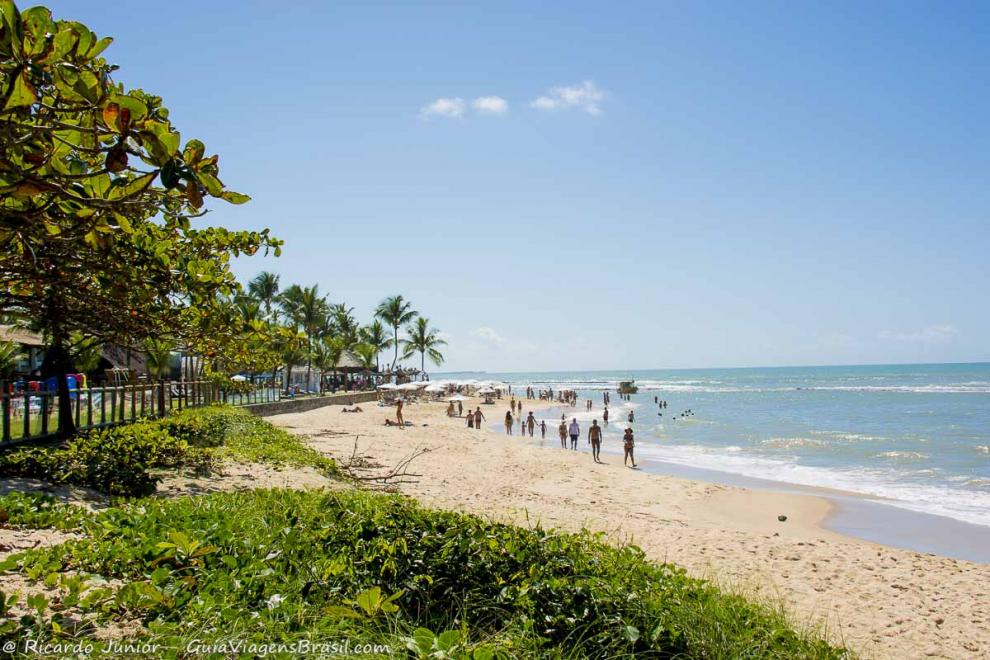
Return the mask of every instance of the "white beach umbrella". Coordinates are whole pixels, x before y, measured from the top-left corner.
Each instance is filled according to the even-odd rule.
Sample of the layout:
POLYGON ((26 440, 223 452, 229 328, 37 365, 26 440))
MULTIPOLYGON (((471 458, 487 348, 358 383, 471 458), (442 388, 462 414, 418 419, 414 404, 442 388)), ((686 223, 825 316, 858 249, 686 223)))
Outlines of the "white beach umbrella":
POLYGON ((427 386, 424 391, 429 393, 442 392, 446 389, 445 386, 438 383, 434 383, 427 386))
POLYGON ((384 390, 394 390, 398 388, 398 386, 394 384, 390 383, 385 383, 378 386, 377 389, 384 390))
POLYGON ((469 397, 468 397, 458 394, 447 399, 448 402, 452 402, 465 401, 469 400, 469 397))
POLYGON ((485 395, 490 394, 494 394, 495 390, 489 387, 485 387, 478 390, 477 389, 477 394, 485 395))
POLYGON ((404 391, 416 391, 420 389, 419 384, 415 383, 406 383, 396 387, 396 389, 404 391))
POLYGON ((242 382, 247 381, 247 377, 238 374, 231 377, 231 381, 238 382, 242 382))

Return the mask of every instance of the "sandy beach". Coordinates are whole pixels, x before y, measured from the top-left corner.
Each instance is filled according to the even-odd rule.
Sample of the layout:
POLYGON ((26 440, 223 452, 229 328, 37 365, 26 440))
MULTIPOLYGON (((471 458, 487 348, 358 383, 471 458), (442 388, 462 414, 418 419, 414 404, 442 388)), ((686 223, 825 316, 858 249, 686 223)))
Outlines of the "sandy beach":
MULTIPOLYGON (((545 445, 488 430, 509 408, 504 400, 493 406, 481 406, 488 420, 484 430, 467 429, 464 419, 446 417, 443 404, 421 403, 408 405, 404 417, 415 425, 404 429, 384 426, 385 416, 394 417, 394 410, 363 403, 364 413, 344 414, 338 406, 269 418, 273 423, 309 437, 315 447, 345 464, 357 457, 364 466, 357 470, 379 474, 419 449, 425 451, 411 463, 410 471, 420 476, 397 487, 425 505, 468 512, 493 519, 570 531, 586 529, 605 533, 610 541, 636 543, 653 559, 683 565, 691 574, 714 580, 724 588, 785 605, 795 625, 822 628, 830 638, 870 658, 990 658, 990 566, 891 548, 839 535, 821 527, 832 505, 822 497, 736 488, 648 473, 623 467, 621 457, 602 452, 603 465, 593 463, 584 437, 577 452, 561 449, 555 429, 548 429, 545 445)), ((551 405, 527 400, 526 411, 551 405)))

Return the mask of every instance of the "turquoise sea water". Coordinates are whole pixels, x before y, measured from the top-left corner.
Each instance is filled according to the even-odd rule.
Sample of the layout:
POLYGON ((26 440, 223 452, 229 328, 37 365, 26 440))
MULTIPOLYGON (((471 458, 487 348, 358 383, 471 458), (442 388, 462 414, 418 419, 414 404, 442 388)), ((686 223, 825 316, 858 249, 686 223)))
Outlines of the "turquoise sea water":
POLYGON ((962 364, 582 372, 446 374, 441 377, 498 379, 513 384, 514 392, 528 384, 539 389, 576 389, 583 400, 566 414, 578 418, 584 431, 592 418, 601 419, 603 391, 611 391, 610 420, 605 442, 616 446, 630 410, 634 412, 638 457, 795 484, 839 489, 881 498, 900 507, 990 527, 990 363, 962 364), (614 393, 619 380, 635 379, 640 391, 624 402, 614 393), (595 402, 590 414, 583 409, 586 396, 595 402), (669 402, 665 410, 654 404, 654 396, 669 402))

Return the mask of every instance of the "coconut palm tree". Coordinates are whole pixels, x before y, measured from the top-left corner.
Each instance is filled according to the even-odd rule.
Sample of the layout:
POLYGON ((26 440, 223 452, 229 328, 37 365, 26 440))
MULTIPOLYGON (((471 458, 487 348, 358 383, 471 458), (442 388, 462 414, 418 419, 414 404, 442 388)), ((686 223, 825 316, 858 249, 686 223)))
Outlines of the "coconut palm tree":
POLYGON ((352 350, 363 368, 368 370, 377 369, 378 350, 372 344, 362 342, 355 345, 352 350))
POLYGON ((171 371, 171 360, 174 347, 170 342, 160 339, 154 339, 150 338, 145 341, 144 350, 148 372, 151 377, 163 378, 169 375, 171 371))
POLYGON ((329 306, 329 321, 327 329, 327 335, 341 338, 349 347, 355 344, 359 341, 360 326, 353 315, 354 308, 347 307, 345 303, 334 304, 329 306))
POLYGON ((407 359, 416 353, 421 354, 421 371, 425 372, 425 357, 428 356, 437 367, 443 363, 444 357, 438 348, 448 343, 439 336, 439 331, 429 327, 429 319, 425 317, 418 317, 415 323, 405 328, 409 338, 403 340, 404 350, 403 359, 407 359))
POLYGON ((391 367, 393 371, 398 361, 399 351, 398 329, 403 325, 412 321, 419 313, 411 309, 411 303, 404 300, 403 295, 389 296, 379 304, 375 312, 375 316, 380 319, 393 329, 393 345, 395 349, 395 354, 391 367))
POLYGON ((8 376, 13 373, 17 367, 19 362, 23 359, 23 353, 20 346, 13 342, 5 341, 0 341, 0 376, 8 376))
POLYGON ((314 348, 313 355, 314 362, 321 371, 321 393, 322 391, 322 372, 330 370, 336 380, 337 367, 342 359, 347 348, 347 344, 345 339, 341 337, 334 337, 332 338, 325 338, 318 340, 314 348))
POLYGON ((318 284, 309 287, 289 286, 280 296, 281 304, 287 315, 294 325, 305 333, 307 340, 307 391, 309 391, 311 383, 312 359, 313 346, 321 331, 326 325, 329 312, 329 306, 325 296, 320 296, 318 290, 318 284))
POLYGON ((270 322, 277 320, 277 310, 275 306, 278 301, 279 287, 279 275, 267 271, 263 271, 248 283, 248 288, 249 294, 261 304, 265 311, 266 319, 270 322))
MULTIPOLYGON (((393 340, 387 336, 387 331, 379 319, 375 319, 372 323, 362 328, 359 333, 361 343, 371 346, 373 350, 373 364, 376 371, 379 367, 378 357, 381 352, 392 346, 393 340)), ((372 365, 367 365, 369 369, 372 365)))

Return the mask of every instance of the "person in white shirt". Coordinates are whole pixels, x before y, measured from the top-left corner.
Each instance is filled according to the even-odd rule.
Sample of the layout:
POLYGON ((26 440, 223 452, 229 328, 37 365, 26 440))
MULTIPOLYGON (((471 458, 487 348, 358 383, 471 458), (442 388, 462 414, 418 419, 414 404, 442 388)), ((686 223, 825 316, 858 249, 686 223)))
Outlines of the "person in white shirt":
POLYGON ((571 444, 571 449, 576 450, 577 446, 577 442, 580 435, 580 427, 575 418, 573 418, 568 430, 570 436, 571 444))

